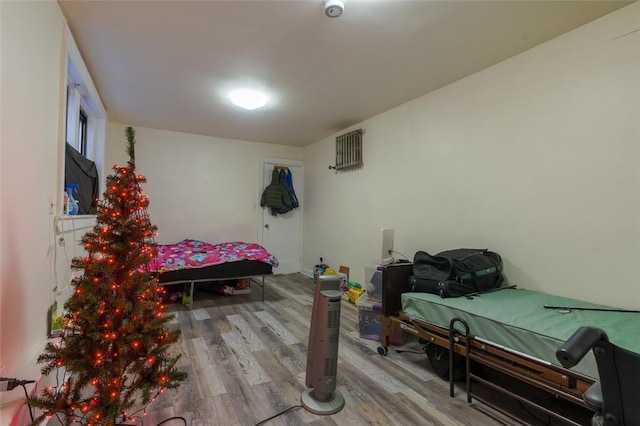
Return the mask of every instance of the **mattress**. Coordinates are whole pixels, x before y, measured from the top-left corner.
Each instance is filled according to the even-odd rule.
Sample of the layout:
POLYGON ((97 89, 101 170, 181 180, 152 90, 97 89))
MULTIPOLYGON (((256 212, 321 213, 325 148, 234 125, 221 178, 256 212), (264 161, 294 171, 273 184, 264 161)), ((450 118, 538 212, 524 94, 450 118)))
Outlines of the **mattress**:
MULTIPOLYGON (((450 320, 457 317, 466 321, 470 328, 471 334, 501 347, 524 354, 560 367, 555 355, 556 350, 581 326, 586 325, 596 326, 604 330, 612 343, 629 350, 640 353, 640 314, 630 313, 573 310, 569 312, 553 309, 545 309, 543 305, 576 306, 595 308, 611 308, 577 300, 524 289, 505 289, 468 298, 464 297, 444 299, 434 294, 409 292, 402 294, 402 308, 404 313, 412 318, 448 329, 450 320)), ((595 359, 590 351, 572 370, 595 379, 598 375, 595 359)))
POLYGON ((226 279, 233 279, 272 274, 273 268, 279 265, 278 259, 257 243, 249 243, 238 241, 218 243, 214 244, 192 239, 186 239, 177 243, 171 244, 158 244, 156 256, 146 266, 158 279, 159 283, 220 281, 226 279))
POLYGON ((147 266, 151 271, 164 272, 192 268, 198 268, 247 260, 260 261, 277 268, 279 263, 276 257, 259 244, 236 241, 218 243, 214 244, 192 239, 186 239, 180 242, 171 244, 158 244, 156 255, 147 266))

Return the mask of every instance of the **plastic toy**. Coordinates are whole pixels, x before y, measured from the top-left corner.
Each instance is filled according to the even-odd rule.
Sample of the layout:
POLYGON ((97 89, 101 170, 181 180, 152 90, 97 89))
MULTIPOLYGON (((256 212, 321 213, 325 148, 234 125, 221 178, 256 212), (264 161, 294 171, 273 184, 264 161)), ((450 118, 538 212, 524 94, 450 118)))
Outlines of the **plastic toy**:
POLYGON ((323 263, 323 259, 324 258, 320 257, 320 264, 316 264, 313 269, 313 276, 314 282, 320 275, 324 275, 326 270, 329 266, 323 263))
POLYGON ((234 289, 232 286, 226 285, 222 285, 224 286, 220 286, 219 290, 221 295, 225 296, 234 294, 234 289))
POLYGON ((365 292, 365 290, 361 288, 360 284, 350 282, 349 285, 348 296, 349 300, 351 303, 355 303, 365 292), (351 285, 354 284, 353 286, 351 285))
POLYGON ((68 215, 77 215, 79 210, 78 200, 77 202, 73 197, 73 192, 78 193, 78 184, 66 184, 65 187, 65 191, 67 194, 67 198, 66 200, 67 206, 66 210, 68 215))
POLYGON ((182 303, 185 307, 189 307, 190 306, 192 301, 191 298, 191 296, 188 291, 187 293, 186 290, 182 295, 182 303))

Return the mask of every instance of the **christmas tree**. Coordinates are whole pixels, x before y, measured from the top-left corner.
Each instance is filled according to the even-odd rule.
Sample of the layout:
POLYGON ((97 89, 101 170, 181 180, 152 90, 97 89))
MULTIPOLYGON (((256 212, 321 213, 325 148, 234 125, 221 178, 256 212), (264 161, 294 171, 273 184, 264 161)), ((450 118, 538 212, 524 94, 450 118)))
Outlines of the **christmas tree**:
POLYGON ((149 202, 139 186, 147 180, 135 172, 135 130, 129 126, 125 132, 128 143, 127 152, 130 158, 126 165, 113 167, 114 173, 106 178, 106 189, 98 209, 96 226, 81 238, 87 255, 72 259, 72 269, 85 271, 71 283, 75 291, 65 303, 65 322, 63 334, 58 342, 48 344, 38 359, 44 376, 56 372, 57 386, 44 389, 39 395, 28 399, 30 405, 41 409, 45 412, 34 420, 35 425, 55 415, 62 424, 111 425, 124 423, 146 407, 159 393, 168 388, 176 388, 186 375, 175 367, 179 357, 168 353, 169 347, 179 339, 180 331, 168 331, 166 326, 173 316, 164 314, 165 307, 161 298, 162 289, 153 278, 147 266, 155 257, 156 246, 154 239, 157 228, 151 224, 147 210, 149 202))

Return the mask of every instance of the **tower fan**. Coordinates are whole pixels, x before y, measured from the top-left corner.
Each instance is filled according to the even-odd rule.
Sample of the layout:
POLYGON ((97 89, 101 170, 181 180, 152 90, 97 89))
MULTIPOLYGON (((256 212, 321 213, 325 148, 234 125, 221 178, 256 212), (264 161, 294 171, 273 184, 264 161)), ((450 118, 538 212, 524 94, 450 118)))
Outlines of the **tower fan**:
POLYGON ((306 410, 315 414, 326 415, 337 413, 345 406, 344 396, 336 388, 336 383, 341 302, 340 283, 339 275, 321 275, 316 280, 316 284, 309 337, 306 377, 307 389, 301 394, 301 403, 306 410))

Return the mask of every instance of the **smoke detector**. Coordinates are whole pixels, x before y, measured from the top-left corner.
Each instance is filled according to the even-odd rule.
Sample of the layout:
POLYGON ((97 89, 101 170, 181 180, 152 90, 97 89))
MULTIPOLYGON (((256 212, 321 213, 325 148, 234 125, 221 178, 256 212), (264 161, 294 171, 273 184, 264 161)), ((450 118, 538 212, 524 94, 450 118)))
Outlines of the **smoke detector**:
POLYGON ((326 16, 330 18, 336 18, 340 16, 344 11, 345 5, 344 1, 340 0, 325 0, 323 4, 324 11, 326 16))

